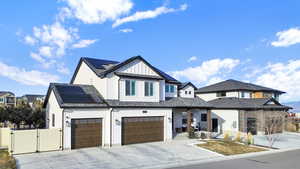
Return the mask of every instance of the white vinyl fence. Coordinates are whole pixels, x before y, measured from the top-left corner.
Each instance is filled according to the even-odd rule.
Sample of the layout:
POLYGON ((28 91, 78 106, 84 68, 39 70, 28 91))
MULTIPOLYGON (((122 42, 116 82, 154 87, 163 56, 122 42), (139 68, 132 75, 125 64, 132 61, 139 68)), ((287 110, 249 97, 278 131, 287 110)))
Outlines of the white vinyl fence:
POLYGON ((33 153, 36 152, 50 151, 61 150, 62 148, 62 130, 60 129, 41 129, 23 130, 19 130, 1 129, 0 132, 0 138, 5 138, 0 140, 6 140, 1 142, 0 141, 0 146, 7 147, 10 153, 13 154, 33 153))

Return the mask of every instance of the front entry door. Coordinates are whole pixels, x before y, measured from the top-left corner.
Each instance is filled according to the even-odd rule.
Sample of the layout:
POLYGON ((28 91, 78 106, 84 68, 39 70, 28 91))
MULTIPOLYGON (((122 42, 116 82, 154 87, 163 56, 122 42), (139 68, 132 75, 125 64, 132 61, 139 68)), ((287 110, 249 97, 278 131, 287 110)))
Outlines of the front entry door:
POLYGON ((218 132, 218 119, 214 118, 212 120, 212 132, 218 132))
POLYGON ((249 133, 249 131, 252 135, 256 135, 257 133, 256 118, 248 118, 247 121, 247 133, 249 133))

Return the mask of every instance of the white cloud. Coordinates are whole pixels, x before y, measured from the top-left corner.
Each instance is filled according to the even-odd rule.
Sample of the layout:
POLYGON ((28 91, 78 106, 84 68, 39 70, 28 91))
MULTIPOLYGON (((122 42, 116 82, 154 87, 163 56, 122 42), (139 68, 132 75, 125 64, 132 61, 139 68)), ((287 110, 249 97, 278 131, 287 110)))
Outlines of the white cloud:
POLYGON ((6 77, 10 79, 26 85, 37 86, 45 86, 49 85, 50 82, 55 82, 59 80, 59 77, 55 75, 50 74, 45 72, 41 72, 36 70, 27 71, 27 70, 12 66, 10 66, 1 62, 0 63, 0 76, 6 77))
POLYGON ((142 11, 138 11, 135 13, 133 15, 122 18, 116 20, 112 26, 112 27, 116 27, 121 25, 125 23, 132 22, 134 22, 145 19, 155 18, 160 15, 170 13, 179 11, 183 11, 187 9, 187 4, 184 4, 179 7, 181 8, 176 9, 172 8, 168 8, 164 6, 159 7, 153 10, 142 11))
POLYGON ((66 75, 70 74, 70 70, 64 65, 66 64, 59 64, 57 70, 58 72, 66 75))
POLYGON ((78 42, 72 45, 73 48, 83 48, 87 47, 92 44, 96 42, 98 40, 96 39, 92 40, 81 40, 78 42))
POLYGON ((133 6, 133 2, 130 0, 62 0, 67 3, 68 7, 64 8, 62 8, 63 12, 62 11, 60 16, 60 20, 64 20, 65 17, 70 17, 70 15, 73 17, 78 19, 84 23, 89 24, 102 23, 108 20, 115 20, 121 16, 127 14, 131 10, 133 6))
POLYGON ((275 47, 287 47, 295 44, 300 43, 300 29, 298 28, 290 28, 290 29, 282 31, 276 33, 277 38, 278 38, 277 40, 272 42, 271 45, 275 47))
POLYGON ((35 41, 37 40, 32 37, 27 35, 26 37, 25 35, 24 41, 25 39, 25 43, 31 45, 35 45, 37 41, 35 41))
POLYGON ((43 46, 39 48, 39 54, 42 56, 51 57, 52 55, 52 48, 49 46, 43 46))
POLYGON ((256 83, 265 86, 281 90, 287 92, 287 94, 284 94, 281 98, 281 100, 286 101, 290 101, 299 100, 300 98, 300 60, 290 60, 286 63, 278 63, 268 64, 265 69, 261 74, 257 76, 256 81, 256 83))
POLYGON ((133 32, 133 29, 127 28, 125 29, 120 29, 119 31, 123 33, 128 33, 133 32))
POLYGON ((52 59, 51 60, 47 60, 40 56, 39 54, 31 52, 30 54, 31 58, 32 58, 38 62, 40 63, 43 68, 47 68, 47 69, 49 68, 56 63, 56 61, 52 59))
POLYGON ((196 61, 197 59, 197 57, 195 56, 193 56, 189 58, 188 61, 189 62, 196 61))
POLYGON ((214 59, 206 61, 205 61, 200 65, 196 67, 190 67, 183 70, 175 71, 171 72, 171 73, 174 77, 179 79, 184 78, 199 84, 202 83, 208 83, 208 82, 211 78, 215 78, 211 80, 215 80, 214 81, 221 79, 216 76, 219 75, 223 75, 232 71, 233 68, 237 66, 240 62, 238 59, 225 58, 227 59, 214 59))

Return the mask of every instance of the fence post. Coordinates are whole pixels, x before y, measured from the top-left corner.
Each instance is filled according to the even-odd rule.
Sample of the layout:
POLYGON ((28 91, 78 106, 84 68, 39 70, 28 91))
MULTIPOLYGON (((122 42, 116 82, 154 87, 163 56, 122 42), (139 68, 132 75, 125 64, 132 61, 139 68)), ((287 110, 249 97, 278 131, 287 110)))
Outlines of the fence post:
POLYGON ((39 131, 40 130, 36 129, 37 133, 36 131, 37 138, 36 143, 36 152, 39 152, 39 131))
POLYGON ((11 130, 10 133, 10 147, 9 145, 10 149, 9 153, 12 155, 13 153, 13 145, 14 141, 13 136, 14 135, 13 130, 9 129, 11 130))

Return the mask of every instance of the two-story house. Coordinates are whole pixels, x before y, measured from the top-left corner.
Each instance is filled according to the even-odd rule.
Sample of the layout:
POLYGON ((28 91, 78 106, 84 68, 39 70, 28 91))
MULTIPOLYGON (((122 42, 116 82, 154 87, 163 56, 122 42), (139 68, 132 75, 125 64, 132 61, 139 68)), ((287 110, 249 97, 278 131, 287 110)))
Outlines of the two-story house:
POLYGON ((23 95, 22 97, 17 98, 17 104, 28 104, 30 107, 35 108, 39 107, 39 105, 43 104, 45 99, 45 95, 29 94, 25 94, 27 95, 23 95))
POLYGON ((7 91, 0 91, 0 106, 4 107, 9 106, 7 107, 12 107, 16 106, 16 98, 14 93, 7 91))
POLYGON ((196 87, 190 83, 181 83, 169 75, 153 66, 140 56, 136 56, 121 62, 91 58, 81 58, 79 62, 72 78, 70 84, 52 83, 49 87, 45 100, 44 107, 46 108, 47 128, 62 128, 63 132, 63 149, 72 149, 86 147, 104 146, 123 145, 137 143, 157 141, 167 141, 172 139, 178 132, 182 132, 186 128, 185 124, 191 126, 201 128, 201 116, 203 121, 208 121, 203 128, 210 130, 211 126, 210 113, 211 105, 194 94, 196 87))
MULTIPOLYGON (((266 127, 266 122, 268 118, 276 117, 280 117, 284 121, 287 111, 291 107, 284 106, 279 103, 279 96, 285 92, 249 83, 233 80, 230 79, 225 81, 201 88, 195 91, 196 96, 206 101, 214 107, 212 110, 212 131, 221 133, 227 131, 239 132, 238 131, 246 133, 250 132, 254 134, 264 134, 266 127)), ((280 131, 283 130, 283 125, 278 127, 280 131)))

